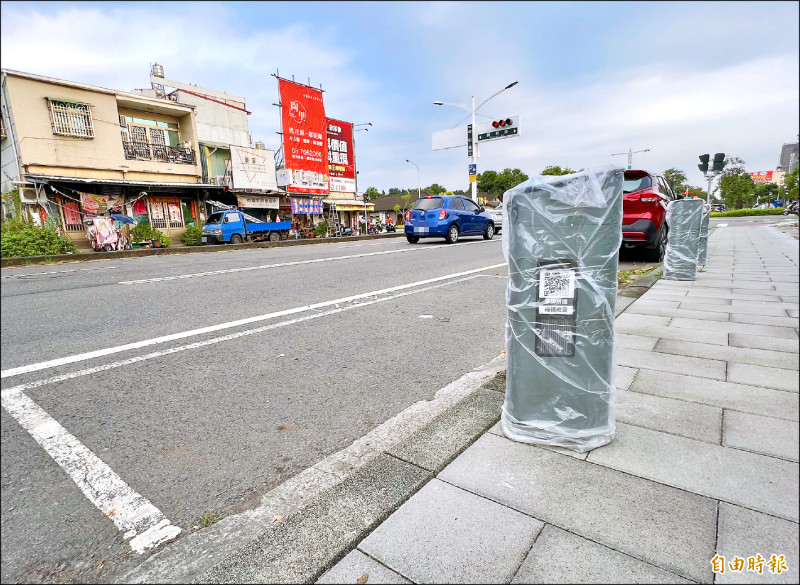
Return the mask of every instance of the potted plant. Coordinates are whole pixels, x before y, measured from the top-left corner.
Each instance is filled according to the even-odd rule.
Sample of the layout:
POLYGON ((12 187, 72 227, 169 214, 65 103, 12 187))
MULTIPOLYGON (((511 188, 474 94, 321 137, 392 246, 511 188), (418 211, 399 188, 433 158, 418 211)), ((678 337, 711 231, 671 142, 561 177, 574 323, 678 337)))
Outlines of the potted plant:
POLYGON ((153 230, 152 235, 152 241, 153 245, 157 248, 164 247, 168 247, 171 243, 171 238, 170 238, 158 230, 153 230))
POLYGON ((148 222, 137 223, 132 233, 133 247, 138 248, 138 247, 149 248, 151 244, 151 240, 153 236, 153 231, 148 222))

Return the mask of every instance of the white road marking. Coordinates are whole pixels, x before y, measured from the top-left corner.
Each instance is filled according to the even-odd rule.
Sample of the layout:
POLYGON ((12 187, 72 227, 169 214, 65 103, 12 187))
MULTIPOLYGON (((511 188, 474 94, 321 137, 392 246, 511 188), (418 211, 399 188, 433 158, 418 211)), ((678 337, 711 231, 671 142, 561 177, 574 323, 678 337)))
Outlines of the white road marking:
POLYGON ((91 502, 113 522, 129 541, 131 548, 139 554, 177 536, 182 530, 172 524, 150 501, 137 493, 90 450, 21 391, 2 391, 2 406, 46 451, 67 473, 91 502))
POLYGON ((0 378, 5 378, 95 358, 152 345, 164 343, 225 329, 318 309, 394 292, 473 274, 504 266, 507 263, 501 263, 471 270, 433 278, 370 292, 275 312, 201 328, 108 348, 4 370, 0 374, 0 378))
POLYGON ((720 223, 722 224, 717 224, 716 227, 726 227, 729 225, 726 223, 720 223))
POLYGON ((97 271, 111 269, 117 269, 120 267, 112 266, 97 268, 90 268, 74 269, 45 272, 22 274, 14 274, 10 275, 2 276, 2 278, 16 278, 20 279, 32 276, 37 276, 55 274, 68 273, 82 271, 97 271))
MULTIPOLYGON (((201 277, 248 271, 310 264, 375 256, 444 248, 452 248, 451 245, 444 244, 435 246, 417 247, 410 247, 401 249, 385 250, 378 252, 372 252, 300 261, 294 261, 255 266, 226 269, 189 274, 124 281, 117 283, 123 285, 132 285, 201 277)), ((460 246, 489 243, 485 241, 477 241, 475 242, 463 242, 460 246)))

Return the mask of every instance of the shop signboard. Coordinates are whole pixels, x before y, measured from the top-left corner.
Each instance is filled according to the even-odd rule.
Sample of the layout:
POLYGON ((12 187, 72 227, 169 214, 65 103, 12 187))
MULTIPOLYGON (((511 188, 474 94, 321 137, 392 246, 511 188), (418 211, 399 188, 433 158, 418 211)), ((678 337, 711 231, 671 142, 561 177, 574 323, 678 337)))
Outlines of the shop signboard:
POLYGON ((309 198, 291 197, 291 213, 294 215, 300 215, 323 214, 323 209, 322 200, 317 198, 309 198))
POLYGON ((773 171, 768 171, 764 172, 755 172, 749 173, 754 183, 770 183, 774 182, 773 177, 773 171))
POLYGON ((330 185, 331 192, 347 192, 354 193, 356 189, 353 135, 353 123, 327 118, 327 137, 330 185))
POLYGON ((230 145, 233 186, 233 190, 256 191, 277 191, 277 182, 275 168, 275 154, 273 150, 244 147, 230 145))
POLYGON ((248 208, 271 209, 279 209, 279 197, 274 197, 255 195, 238 195, 237 199, 240 207, 248 208))
POLYGON ((81 193, 80 197, 81 199, 81 205, 86 213, 86 214, 91 215, 104 214, 107 209, 108 198, 104 195, 98 195, 87 193, 81 193))
POLYGON ((288 193, 308 193, 324 195, 329 194, 329 175, 326 133, 326 120, 321 90, 279 78, 279 89, 282 107, 282 119, 283 141, 286 171, 290 171, 290 181, 286 185, 288 193))

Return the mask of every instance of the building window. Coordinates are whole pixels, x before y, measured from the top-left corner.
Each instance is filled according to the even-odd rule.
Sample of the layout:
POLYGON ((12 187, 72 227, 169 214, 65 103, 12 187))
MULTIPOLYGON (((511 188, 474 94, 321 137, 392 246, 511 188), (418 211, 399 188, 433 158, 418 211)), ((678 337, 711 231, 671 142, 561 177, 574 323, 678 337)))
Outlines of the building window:
POLYGON ((94 135, 90 105, 88 104, 54 98, 47 98, 49 109, 53 133, 57 135, 93 139, 94 135))

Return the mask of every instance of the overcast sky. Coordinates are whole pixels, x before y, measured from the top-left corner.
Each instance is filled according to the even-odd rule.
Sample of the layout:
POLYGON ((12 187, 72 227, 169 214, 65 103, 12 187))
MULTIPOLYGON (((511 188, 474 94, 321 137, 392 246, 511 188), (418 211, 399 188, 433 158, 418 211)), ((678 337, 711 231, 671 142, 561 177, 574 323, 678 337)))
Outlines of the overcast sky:
POLYGON ((360 188, 417 187, 417 171, 406 159, 420 166, 422 187, 436 182, 450 189, 468 188, 467 148, 432 151, 432 133, 466 124, 467 111, 431 103, 438 100, 467 105, 474 94, 477 104, 514 80, 520 83, 481 107, 479 121, 520 114, 520 136, 481 145, 478 171, 519 168, 532 177, 551 164, 576 168, 627 163, 625 156, 611 157, 612 153, 651 149, 633 157, 633 167, 661 171, 673 167, 686 171, 691 184, 704 185, 696 160, 698 154, 722 152, 745 159, 748 171, 774 170, 783 143, 797 141, 799 101, 798 2, 512 2, 244 2, 87 2, 1 2, 0 53, 2 67, 128 91, 149 86, 149 64, 159 62, 166 77, 246 97, 252 137, 277 150, 280 146, 277 80, 270 73, 323 87, 326 115, 358 124, 372 121, 370 131, 355 134, 360 188))

